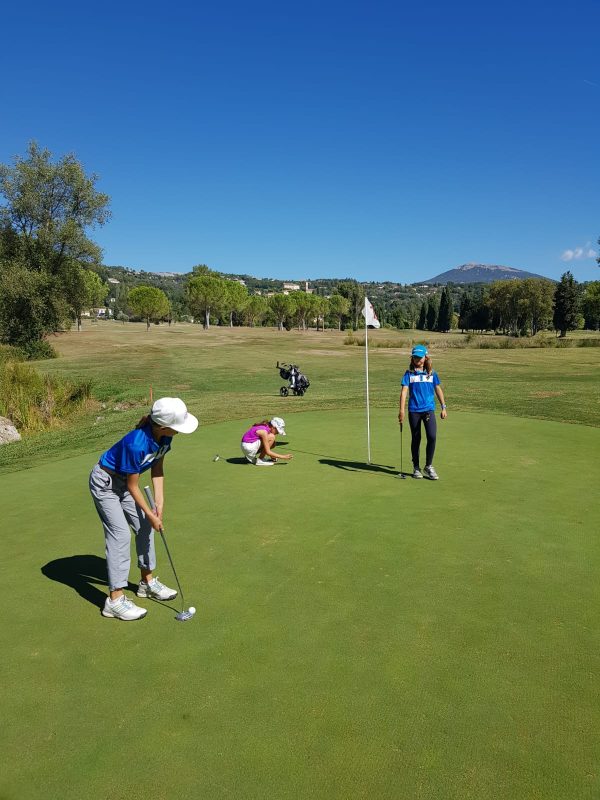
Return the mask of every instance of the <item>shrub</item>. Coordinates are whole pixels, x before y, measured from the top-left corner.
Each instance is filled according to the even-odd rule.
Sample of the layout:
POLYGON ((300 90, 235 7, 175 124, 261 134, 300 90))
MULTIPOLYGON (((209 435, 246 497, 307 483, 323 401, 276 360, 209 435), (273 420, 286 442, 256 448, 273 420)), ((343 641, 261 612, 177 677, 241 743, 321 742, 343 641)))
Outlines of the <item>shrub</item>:
POLYGON ((39 360, 52 359, 57 357, 57 351, 51 346, 47 340, 43 339, 29 342, 21 347, 22 351, 25 353, 28 360, 39 360))

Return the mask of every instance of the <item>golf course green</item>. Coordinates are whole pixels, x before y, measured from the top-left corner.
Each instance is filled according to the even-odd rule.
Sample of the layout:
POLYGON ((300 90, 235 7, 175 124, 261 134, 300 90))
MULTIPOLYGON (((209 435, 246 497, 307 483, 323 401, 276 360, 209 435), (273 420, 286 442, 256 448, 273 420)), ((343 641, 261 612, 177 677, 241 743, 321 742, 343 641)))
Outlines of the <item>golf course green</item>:
MULTIPOLYGON (((137 601, 150 610, 136 625, 100 617, 107 582, 102 531, 87 489, 87 474, 109 441, 20 470, 2 474, 5 619, 0 635, 3 655, 0 799, 13 800, 152 797, 263 800, 326 800, 422 798, 428 800, 582 799, 599 797, 600 559, 597 456, 600 451, 600 428, 472 410, 455 411, 448 392, 449 419, 438 423, 437 482, 399 479, 400 435, 394 406, 372 409, 372 465, 367 464, 364 409, 342 407, 288 414, 282 406, 288 432, 280 446, 294 460, 269 469, 244 464, 238 444, 246 425, 260 416, 202 425, 193 436, 178 436, 166 461, 165 532, 188 604, 198 608, 193 621, 175 622, 179 602, 137 601)), ((157 542, 160 579, 175 586, 162 543, 157 542)), ((410 471, 410 435, 404 430, 403 470, 410 471)))

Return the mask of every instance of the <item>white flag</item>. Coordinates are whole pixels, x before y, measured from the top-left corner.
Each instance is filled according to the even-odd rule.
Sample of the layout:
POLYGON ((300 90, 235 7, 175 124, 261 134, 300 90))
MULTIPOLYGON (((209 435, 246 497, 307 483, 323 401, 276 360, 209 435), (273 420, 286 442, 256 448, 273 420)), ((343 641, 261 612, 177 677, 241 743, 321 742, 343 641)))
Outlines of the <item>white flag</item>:
POLYGON ((365 298, 365 305, 362 314, 366 321, 366 326, 371 326, 378 329, 380 328, 380 323, 377 317, 373 306, 366 296, 365 298))

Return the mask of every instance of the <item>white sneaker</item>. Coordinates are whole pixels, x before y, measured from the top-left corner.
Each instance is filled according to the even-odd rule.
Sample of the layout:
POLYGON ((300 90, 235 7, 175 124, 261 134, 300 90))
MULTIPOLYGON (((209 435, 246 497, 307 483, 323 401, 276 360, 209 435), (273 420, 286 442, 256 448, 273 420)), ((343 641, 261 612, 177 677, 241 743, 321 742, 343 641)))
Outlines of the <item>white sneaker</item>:
POLYGON ((425 466, 424 470, 424 474, 428 479, 433 480, 437 480, 440 478, 439 477, 435 470, 432 466, 425 466))
POLYGON ((158 600, 173 600, 177 595, 177 591, 170 588, 162 584, 155 576, 150 582, 140 581, 137 592, 137 597, 150 598, 158 600))
POLYGON ((124 621, 131 621, 143 618, 147 615, 147 610, 137 606, 123 594, 113 601, 108 596, 101 613, 104 617, 120 619, 124 621))
POLYGON ((423 474, 420 469, 421 468, 415 467, 413 473, 412 472, 412 477, 416 479, 421 479, 423 478, 423 474))
POLYGON ((266 460, 258 458, 257 457, 255 464, 257 466, 271 466, 275 463, 271 460, 266 460))

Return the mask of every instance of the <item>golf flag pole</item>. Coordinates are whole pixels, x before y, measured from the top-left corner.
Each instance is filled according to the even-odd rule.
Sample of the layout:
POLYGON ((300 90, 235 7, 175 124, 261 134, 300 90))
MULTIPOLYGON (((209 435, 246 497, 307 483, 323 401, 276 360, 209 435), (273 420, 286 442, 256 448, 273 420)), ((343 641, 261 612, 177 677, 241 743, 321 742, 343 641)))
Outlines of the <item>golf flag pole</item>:
POLYGON ((368 345, 368 330, 369 326, 376 328, 380 328, 380 324, 378 320, 372 305, 365 295, 364 309, 362 313, 365 319, 365 361, 366 383, 366 405, 367 427, 367 440, 368 456, 367 463, 371 465, 370 419, 369 383, 368 345))

